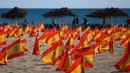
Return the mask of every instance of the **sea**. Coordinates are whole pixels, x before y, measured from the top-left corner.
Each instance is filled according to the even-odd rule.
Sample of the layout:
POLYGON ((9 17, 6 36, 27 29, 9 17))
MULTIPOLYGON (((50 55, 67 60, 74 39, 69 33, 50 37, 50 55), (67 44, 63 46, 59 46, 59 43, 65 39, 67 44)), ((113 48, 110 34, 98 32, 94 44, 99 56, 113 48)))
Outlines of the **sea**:
MULTIPOLYGON (((41 23, 48 24, 52 24, 52 18, 46 18, 41 15, 44 14, 52 10, 55 10, 52 8, 48 8, 50 9, 42 8, 44 9, 40 8, 35 9, 33 8, 26 8, 24 9, 28 11, 26 12, 28 12, 26 16, 29 22, 29 24, 30 24, 34 23, 35 25, 36 26, 41 23)), ((84 20, 86 14, 89 14, 99 9, 101 9, 103 8, 98 8, 98 9, 96 8, 90 9, 92 8, 86 8, 88 9, 82 8, 84 9, 80 8, 78 9, 74 8, 76 9, 70 9, 70 11, 71 11, 77 15, 79 19, 79 24, 82 24, 84 20)), ((108 18, 106 22, 108 23, 106 24, 118 24, 123 25, 121 24, 126 24, 126 22, 127 18, 125 17, 118 17, 117 19, 115 18, 111 18, 113 19, 108 18)), ((72 24, 72 22, 74 18, 75 17, 68 16, 67 17, 57 18, 55 18, 55 23, 60 24, 72 24)), ((14 20, 10 19, 0 18, 0 24, 8 23, 10 24, 23 23, 23 22, 25 18, 14 20)), ((89 24, 102 24, 102 19, 100 18, 96 18, 86 17, 88 21, 89 24)), ((0 15, 7 12, 11 10, 11 8, 0 8, 0 15)), ((124 7, 123 9, 120 10, 122 10, 130 16, 130 8, 125 9, 124 7)))

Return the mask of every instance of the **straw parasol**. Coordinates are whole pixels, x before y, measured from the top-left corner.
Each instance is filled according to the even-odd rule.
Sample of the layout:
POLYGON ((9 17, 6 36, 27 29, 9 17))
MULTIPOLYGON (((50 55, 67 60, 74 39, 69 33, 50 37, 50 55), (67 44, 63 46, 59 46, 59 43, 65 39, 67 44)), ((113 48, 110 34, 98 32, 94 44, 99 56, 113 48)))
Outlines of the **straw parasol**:
POLYGON ((4 13, 0 16, 3 18, 4 18, 16 20, 16 24, 17 23, 17 19, 24 18, 26 16, 27 12, 25 9, 17 8, 19 7, 14 7, 14 8, 9 11, 10 12, 4 13))
POLYGON ((121 17, 121 16, 125 17, 126 16, 127 18, 128 14, 124 12, 120 9, 119 8, 115 8, 111 7, 112 8, 107 8, 99 10, 96 10, 95 12, 88 14, 84 15, 88 17, 99 18, 103 18, 103 19, 115 17, 118 18, 116 17, 121 17))
POLYGON ((61 8, 60 8, 52 10, 44 14, 42 14, 43 17, 48 18, 52 18, 53 19, 52 24, 54 24, 54 22, 55 18, 59 18, 68 16, 72 16, 76 17, 76 15, 67 8, 65 7, 61 8))
POLYGON ((64 7, 66 8, 55 9, 48 12, 44 14, 42 14, 42 16, 52 18, 62 17, 69 16, 77 16, 75 14, 71 12, 68 8, 64 7))

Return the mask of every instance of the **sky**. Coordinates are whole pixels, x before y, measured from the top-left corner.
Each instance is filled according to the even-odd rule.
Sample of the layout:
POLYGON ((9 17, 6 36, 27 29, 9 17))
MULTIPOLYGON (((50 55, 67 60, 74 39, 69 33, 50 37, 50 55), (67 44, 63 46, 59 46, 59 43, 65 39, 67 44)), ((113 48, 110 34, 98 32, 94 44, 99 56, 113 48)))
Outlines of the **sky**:
POLYGON ((110 7, 125 8, 130 8, 130 0, 1 0, 0 3, 0 8, 12 8, 16 6, 22 8, 59 8, 63 7, 74 8, 103 8, 110 7))

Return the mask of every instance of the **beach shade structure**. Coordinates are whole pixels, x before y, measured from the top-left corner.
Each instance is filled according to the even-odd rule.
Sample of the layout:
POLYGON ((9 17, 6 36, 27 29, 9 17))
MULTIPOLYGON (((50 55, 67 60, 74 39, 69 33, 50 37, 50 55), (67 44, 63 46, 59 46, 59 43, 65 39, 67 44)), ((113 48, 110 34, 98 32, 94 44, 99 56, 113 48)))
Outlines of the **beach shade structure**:
POLYGON ((108 15, 106 16, 112 17, 110 16, 115 17, 120 16, 118 17, 124 16, 128 16, 128 14, 124 12, 120 9, 119 8, 115 8, 112 7, 110 8, 103 9, 108 12, 108 15))
POLYGON ((104 19, 108 18, 117 17, 115 18, 120 17, 124 16, 122 17, 126 16, 127 18, 128 14, 124 12, 120 9, 119 8, 115 8, 111 7, 112 8, 108 8, 97 10, 89 14, 84 15, 87 17, 100 18, 102 18, 104 23, 104 19))
POLYGON ((106 22, 106 18, 108 18, 109 13, 106 11, 102 9, 98 10, 97 10, 89 14, 84 15, 87 17, 98 18, 102 18, 103 20, 103 24, 106 24, 105 20, 106 22))
POLYGON ((52 18, 53 20, 52 19, 52 24, 54 24, 55 18, 60 18, 68 16, 71 16, 76 17, 76 15, 67 8, 65 7, 61 8, 60 8, 52 10, 44 14, 42 14, 43 17, 48 18, 52 18))
POLYGON ((17 8, 19 7, 14 7, 14 8, 9 11, 10 12, 4 13, 0 16, 3 18, 4 18, 16 20, 16 24, 17 23, 17 19, 24 18, 26 16, 27 12, 25 9, 17 8))
POLYGON ((71 12, 68 8, 64 7, 66 8, 55 9, 48 12, 44 14, 42 14, 42 16, 52 18, 56 18, 68 16, 77 16, 75 14, 71 12))

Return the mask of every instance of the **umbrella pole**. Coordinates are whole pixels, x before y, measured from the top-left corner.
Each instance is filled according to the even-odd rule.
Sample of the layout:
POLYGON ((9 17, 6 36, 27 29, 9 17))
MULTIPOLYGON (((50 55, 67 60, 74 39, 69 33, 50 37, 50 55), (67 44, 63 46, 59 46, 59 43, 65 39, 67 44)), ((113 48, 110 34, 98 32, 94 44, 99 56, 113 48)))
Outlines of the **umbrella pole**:
POLYGON ((15 23, 16 26, 17 24, 17 18, 15 18, 16 25, 15 23))
POLYGON ((118 27, 118 16, 116 14, 116 23, 118 27))
POLYGON ((111 15, 111 19, 109 20, 111 20, 111 24, 113 24, 113 19, 111 15))

